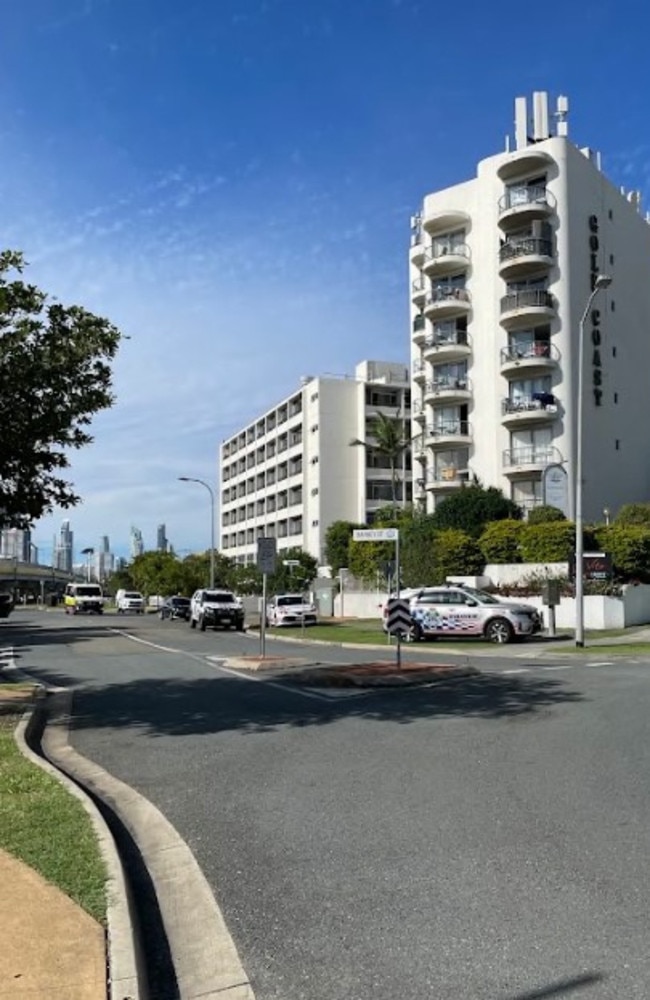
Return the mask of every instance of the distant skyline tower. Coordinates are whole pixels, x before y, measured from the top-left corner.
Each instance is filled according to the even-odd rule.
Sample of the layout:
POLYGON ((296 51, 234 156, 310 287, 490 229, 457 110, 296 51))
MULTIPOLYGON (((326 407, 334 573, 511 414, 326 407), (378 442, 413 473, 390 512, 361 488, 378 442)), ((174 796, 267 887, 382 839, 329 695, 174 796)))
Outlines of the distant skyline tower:
POLYGON ((169 548, 169 543, 166 534, 166 525, 163 523, 158 525, 157 530, 157 538, 156 547, 159 552, 167 552, 169 548))
POLYGON ((0 531, 0 558, 10 558, 25 562, 32 561, 30 557, 32 548, 31 543, 31 532, 27 529, 8 528, 0 531))
POLYGON ((55 535, 53 550, 53 563, 54 567, 68 573, 72 573, 73 565, 73 533, 71 529, 69 520, 63 520, 58 537, 55 535))
POLYGON ((144 553, 144 545, 141 530, 136 527, 132 526, 130 530, 130 552, 132 559, 144 553))
POLYGON ((110 541, 108 535, 103 535, 105 536, 101 536, 100 549, 101 552, 106 553, 110 552, 110 541))

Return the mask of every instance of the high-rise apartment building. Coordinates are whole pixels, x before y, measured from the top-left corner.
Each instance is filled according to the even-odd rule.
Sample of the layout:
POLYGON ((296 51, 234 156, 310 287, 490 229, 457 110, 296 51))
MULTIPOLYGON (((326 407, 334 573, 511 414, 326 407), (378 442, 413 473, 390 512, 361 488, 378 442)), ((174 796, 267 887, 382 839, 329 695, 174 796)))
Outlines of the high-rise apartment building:
POLYGON ((94 576, 97 581, 102 583, 114 572, 114 557, 110 550, 110 541, 109 536, 101 536, 99 548, 94 552, 94 576))
POLYGON ((169 549, 169 543, 166 534, 166 526, 164 523, 157 526, 157 536, 156 547, 159 552, 167 552, 169 549))
POLYGON ((68 573, 72 573, 73 567, 73 533, 71 529, 69 520, 63 520, 58 536, 54 537, 53 552, 53 564, 55 568, 68 573))
POLYGON ((130 530, 130 552, 132 559, 144 553, 144 544, 141 530, 136 527, 132 526, 130 530))
POLYGON ((338 519, 364 523, 371 521, 375 510, 392 502, 394 486, 398 503, 411 500, 410 455, 406 451, 393 477, 389 460, 377 450, 372 434, 372 421, 378 413, 403 421, 406 438, 410 433, 410 393, 408 369, 394 362, 364 361, 356 367, 354 377, 334 376, 306 377, 299 389, 222 443, 220 454, 221 502, 221 551, 240 562, 253 562, 259 536, 277 537, 278 550, 299 546, 322 561, 326 528, 338 519))
POLYGON ((32 557, 31 532, 27 529, 8 528, 0 530, 0 558, 11 559, 16 559, 23 562, 32 562, 32 557))
POLYGON ((640 195, 619 190, 603 174, 598 153, 572 144, 567 135, 568 101, 560 97, 550 123, 547 94, 535 93, 530 115, 525 98, 516 99, 514 148, 480 161, 475 178, 426 196, 420 213, 413 218, 410 257, 411 337, 415 496, 429 509, 475 475, 486 485, 496 485, 526 508, 542 502, 545 470, 553 470, 555 501, 573 515, 577 428, 579 334, 584 314, 583 416, 584 424, 584 512, 587 519, 601 518, 603 509, 650 497, 650 397, 647 374, 650 361, 650 226, 640 212, 640 195), (599 290, 584 313, 599 275, 612 279, 609 287, 599 290))

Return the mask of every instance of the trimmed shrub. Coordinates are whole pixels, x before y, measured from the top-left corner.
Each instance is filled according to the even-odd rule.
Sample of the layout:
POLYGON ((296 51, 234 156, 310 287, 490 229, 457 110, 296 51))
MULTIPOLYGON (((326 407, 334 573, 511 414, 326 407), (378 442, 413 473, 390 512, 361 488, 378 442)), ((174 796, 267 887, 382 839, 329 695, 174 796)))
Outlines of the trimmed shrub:
POLYGON ((460 575, 473 576, 482 574, 484 566, 484 560, 477 541, 468 533, 457 529, 447 529, 437 533, 433 541, 436 570, 436 582, 443 582, 448 575, 460 575))
POLYGON ((535 562, 539 563, 568 561, 573 553, 575 545, 575 526, 572 522, 564 521, 538 524, 526 524, 522 526, 521 535, 521 557, 524 562, 535 562))
POLYGON ((486 524, 493 521, 508 519, 521 519, 523 513, 516 503, 505 497, 501 490, 495 487, 484 488, 479 484, 471 484, 463 487, 437 505, 432 517, 436 527, 440 530, 453 529, 464 531, 476 538, 480 536, 486 524))
POLYGON ((520 546, 521 531, 523 526, 522 522, 510 519, 499 520, 488 524, 479 539, 479 546, 486 563, 516 563, 521 561, 520 546))
POLYGON ((616 576, 623 580, 629 580, 634 579, 641 582, 650 582, 650 528, 632 524, 627 525, 616 523, 608 527, 601 528, 597 534, 598 545, 606 552, 611 554, 616 576))
POLYGON ((616 526, 629 525, 643 526, 650 529, 650 503, 646 502, 642 503, 631 503, 623 505, 617 515, 614 522, 616 526))
POLYGON ((529 524, 551 523, 563 521, 567 520, 563 512, 557 508, 549 505, 542 505, 537 507, 533 507, 529 512, 527 522, 529 524))

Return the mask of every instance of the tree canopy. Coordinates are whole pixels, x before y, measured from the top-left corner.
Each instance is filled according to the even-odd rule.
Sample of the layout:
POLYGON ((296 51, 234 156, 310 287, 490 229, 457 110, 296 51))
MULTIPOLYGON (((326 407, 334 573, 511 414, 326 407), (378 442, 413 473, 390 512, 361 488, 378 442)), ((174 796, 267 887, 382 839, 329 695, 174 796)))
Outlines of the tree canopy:
POLYGON ((7 250, 0 253, 0 517, 3 524, 24 527, 55 507, 69 508, 79 502, 73 486, 62 474, 69 466, 69 452, 92 442, 89 428, 93 415, 113 404, 111 360, 115 357, 121 338, 119 330, 109 322, 76 305, 65 307, 21 278, 25 263, 21 252, 7 250))
POLYGON ((487 523, 504 519, 521 520, 522 511, 517 504, 505 497, 501 490, 495 487, 486 488, 477 483, 465 486, 440 502, 433 513, 433 523, 437 529, 459 529, 477 537, 481 535, 487 523))

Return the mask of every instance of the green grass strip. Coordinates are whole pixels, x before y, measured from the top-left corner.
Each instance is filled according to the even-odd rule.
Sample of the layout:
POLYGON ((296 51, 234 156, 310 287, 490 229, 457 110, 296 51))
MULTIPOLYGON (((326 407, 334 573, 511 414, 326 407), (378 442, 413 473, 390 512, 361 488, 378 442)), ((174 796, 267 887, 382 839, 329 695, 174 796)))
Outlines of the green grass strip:
POLYGON ((100 923, 106 923, 106 871, 92 824, 80 801, 70 794, 57 780, 23 757, 14 741, 14 730, 20 717, 12 713, 0 717, 0 847, 18 858, 37 871, 49 882, 57 886, 100 923))

